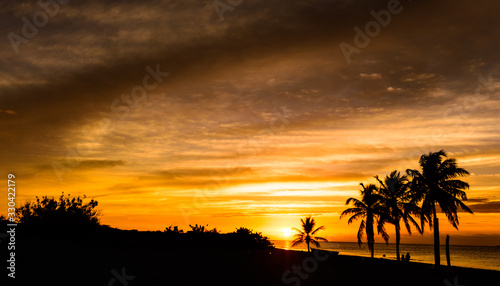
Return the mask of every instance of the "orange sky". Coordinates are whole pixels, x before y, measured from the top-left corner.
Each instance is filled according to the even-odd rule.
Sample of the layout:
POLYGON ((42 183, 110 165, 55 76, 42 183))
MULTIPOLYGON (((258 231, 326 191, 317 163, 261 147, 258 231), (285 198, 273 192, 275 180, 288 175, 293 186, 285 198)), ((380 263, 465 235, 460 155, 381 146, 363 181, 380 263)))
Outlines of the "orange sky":
MULTIPOLYGON (((221 21, 212 5, 188 1, 182 3, 135 1, 119 4, 109 1, 92 1, 62 5, 58 14, 16 53, 7 39, 1 43, 0 126, 1 174, 16 173, 18 203, 43 195, 58 196, 62 192, 97 199, 103 214, 102 223, 123 229, 162 230, 173 223, 187 230, 189 224, 208 224, 225 232, 243 226, 260 231, 274 239, 284 239, 283 230, 300 225, 299 219, 311 214, 326 228, 322 235, 332 240, 355 241, 358 224, 348 226, 346 220, 338 220, 347 198, 359 196, 359 182, 375 183, 374 175, 384 176, 393 171, 417 167, 419 155, 443 149, 472 175, 464 179, 471 184, 468 203, 476 214, 460 214, 460 231, 455 230, 442 218, 441 233, 456 236, 456 243, 498 245, 500 240, 500 132, 498 123, 500 74, 497 37, 500 27, 497 14, 499 3, 405 2, 404 9, 348 63, 338 45, 343 42, 353 44, 354 28, 373 20, 369 12, 384 9, 386 1, 310 1, 296 0, 285 4, 275 1, 255 1, 238 6, 221 21)), ((20 18, 40 10, 36 4, 8 4, 0 9, 5 23, 2 34, 15 33, 22 34, 20 18)), ((431 243, 428 228, 426 236, 403 236, 403 242, 431 243)), ((6 214, 6 204, 0 204, 0 214, 6 214)), ((6 193, 2 192, 1 200, 6 202, 6 193)))

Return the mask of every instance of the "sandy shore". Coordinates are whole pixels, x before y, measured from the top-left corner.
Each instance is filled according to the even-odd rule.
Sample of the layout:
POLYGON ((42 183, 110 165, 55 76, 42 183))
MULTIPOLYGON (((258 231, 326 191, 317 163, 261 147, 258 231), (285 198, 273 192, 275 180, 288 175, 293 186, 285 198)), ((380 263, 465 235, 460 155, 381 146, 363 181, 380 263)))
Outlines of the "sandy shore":
MULTIPOLYGON (((325 253, 310 253, 278 249, 266 250, 228 250, 206 249, 176 249, 174 245, 164 249, 156 249, 146 246, 126 248, 122 247, 101 247, 68 243, 63 244, 31 241, 20 244, 17 253, 16 275, 15 284, 11 278, 8 285, 60 285, 125 285, 119 278, 124 275, 126 285, 294 285, 406 285, 439 285, 443 286, 500 285, 500 271, 483 270, 453 267, 436 271, 431 265, 419 263, 400 263, 391 260, 329 254, 325 253)), ((2 270, 2 280, 6 277, 5 270, 2 270)))
POLYGON ((487 270, 457 267, 450 267, 442 266, 438 271, 430 264, 411 262, 404 263, 387 259, 376 258, 372 259, 366 257, 330 254, 328 258, 321 262, 321 254, 309 254, 301 251, 279 250, 274 250, 275 255, 284 257, 289 256, 291 251, 294 264, 301 267, 308 276, 300 277, 300 273, 293 275, 293 269, 290 267, 291 273, 286 277, 290 278, 281 285, 296 285, 297 279, 292 282, 292 277, 296 277, 300 278, 300 285, 451 285, 455 286, 462 285, 500 285, 500 271, 487 270), (315 263, 313 259, 317 260, 317 267, 314 267, 315 263), (302 263, 298 264, 300 259, 302 259, 302 263))

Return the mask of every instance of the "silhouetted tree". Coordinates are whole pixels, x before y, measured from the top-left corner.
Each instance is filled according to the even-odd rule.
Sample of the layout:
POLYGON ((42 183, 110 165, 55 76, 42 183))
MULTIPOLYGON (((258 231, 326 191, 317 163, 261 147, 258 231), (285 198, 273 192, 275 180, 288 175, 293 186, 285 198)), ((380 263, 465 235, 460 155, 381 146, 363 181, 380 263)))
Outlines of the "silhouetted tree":
POLYGON ((310 216, 305 219, 305 222, 302 218, 301 221, 302 227, 301 225, 302 230, 296 228, 292 228, 298 232, 298 234, 295 234, 295 238, 292 242, 292 247, 305 242, 307 245, 308 252, 310 252, 310 243, 317 247, 320 247, 320 243, 317 241, 328 241, 322 237, 313 236, 320 230, 324 229, 324 226, 321 226, 315 229, 314 228, 316 224, 314 219, 310 216))
POLYGON ((411 215, 420 216, 421 210, 417 204, 417 202, 409 190, 408 177, 395 170, 382 181, 378 176, 375 177, 380 184, 379 192, 381 197, 381 202, 383 211, 380 217, 382 223, 388 222, 395 226, 396 242, 396 252, 397 260, 400 261, 400 232, 401 228, 400 223, 402 220, 409 234, 411 234, 411 228, 410 223, 414 225, 421 234, 423 230, 411 215))
POLYGON ((349 224, 358 219, 362 219, 357 234, 358 243, 361 247, 362 241, 362 236, 366 230, 367 243, 373 259, 374 255, 374 223, 377 222, 377 227, 378 233, 382 235, 383 239, 388 242, 389 237, 384 227, 384 221, 379 219, 379 217, 384 211, 383 205, 381 204, 382 198, 378 193, 378 189, 373 183, 366 186, 362 183, 359 183, 362 187, 361 193, 362 199, 350 198, 346 201, 346 205, 353 204, 355 208, 349 208, 343 211, 340 217, 340 219, 348 215, 352 215, 347 222, 349 224))
POLYGON ((96 209, 98 202, 94 200, 90 200, 90 202, 84 203, 86 196, 80 197, 80 196, 71 198, 69 194, 66 198, 63 192, 57 201, 54 197, 43 196, 42 198, 36 197, 36 202, 26 201, 20 208, 16 209, 16 219, 22 229, 30 232, 44 234, 71 234, 82 233, 94 229, 100 225, 100 211, 96 209))
POLYGON ((459 222, 457 212, 459 208, 469 213, 473 213, 461 200, 467 200, 467 198, 465 190, 469 188, 469 184, 455 178, 469 175, 469 172, 464 169, 457 167, 455 158, 447 158, 445 151, 441 150, 440 151, 422 155, 419 162, 422 171, 408 169, 407 174, 412 177, 411 187, 412 191, 417 199, 422 201, 422 209, 425 219, 421 219, 422 229, 426 220, 429 223, 429 227, 434 226, 434 240, 435 266, 439 267, 440 261, 439 222, 438 220, 436 204, 437 203, 455 229, 458 229, 459 222))
POLYGON ((270 248, 274 246, 267 237, 263 236, 261 232, 255 232, 251 229, 243 227, 239 227, 235 232, 228 234, 232 235, 236 238, 238 245, 235 247, 242 248, 253 249, 266 248, 270 248))
POLYGON ((170 226, 166 228, 164 232, 169 234, 172 233, 178 234, 183 233, 184 233, 184 230, 178 228, 178 226, 174 226, 170 225, 170 226))
MULTIPOLYGON (((208 233, 217 234, 219 233, 216 228, 214 228, 211 230, 200 224, 201 225, 195 224, 194 226, 190 224, 189 227, 192 229, 187 233, 199 234, 208 233)), ((208 227, 208 223, 206 226, 208 227)))
POLYGON ((173 226, 171 225, 164 230, 165 236, 167 239, 171 240, 170 243, 177 245, 184 235, 184 230, 178 228, 180 227, 176 226, 173 226))

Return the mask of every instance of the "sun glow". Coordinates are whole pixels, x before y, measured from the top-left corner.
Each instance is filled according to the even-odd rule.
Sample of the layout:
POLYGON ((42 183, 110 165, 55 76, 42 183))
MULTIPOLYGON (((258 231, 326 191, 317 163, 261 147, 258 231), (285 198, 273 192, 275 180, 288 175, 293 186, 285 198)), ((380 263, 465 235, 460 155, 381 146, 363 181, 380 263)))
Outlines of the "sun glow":
POLYGON ((291 238, 293 235, 293 230, 290 228, 283 228, 282 231, 283 236, 287 238, 291 238))

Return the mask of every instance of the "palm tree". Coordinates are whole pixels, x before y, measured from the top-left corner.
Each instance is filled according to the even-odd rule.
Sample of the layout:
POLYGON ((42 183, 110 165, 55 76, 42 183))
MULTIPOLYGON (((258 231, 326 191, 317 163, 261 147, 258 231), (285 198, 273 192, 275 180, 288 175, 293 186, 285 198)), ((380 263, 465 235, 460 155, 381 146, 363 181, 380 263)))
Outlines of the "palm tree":
POLYGON ((411 234, 411 230, 410 223, 415 226, 419 233, 423 234, 423 230, 411 215, 420 216, 421 210, 416 203, 418 203, 409 190, 408 177, 395 170, 390 175, 385 177, 383 181, 377 176, 374 176, 380 184, 380 194, 382 198, 382 203, 385 210, 383 215, 381 215, 381 221, 393 224, 395 227, 396 241, 396 252, 397 260, 400 261, 400 248, 399 250, 401 236, 400 234, 401 226, 400 224, 402 220, 409 234, 411 234))
POLYGON ((362 200, 359 200, 355 198, 350 198, 346 201, 346 205, 352 203, 355 207, 344 210, 341 215, 340 219, 348 215, 352 215, 348 221, 350 225, 353 221, 362 218, 357 235, 358 243, 361 247, 362 241, 362 236, 366 230, 367 242, 372 258, 374 257, 374 223, 377 222, 377 227, 378 233, 382 235, 383 239, 388 242, 389 237, 383 225, 383 220, 379 220, 379 215, 383 214, 383 207, 381 204, 381 197, 378 193, 378 189, 373 183, 366 186, 362 183, 360 183, 363 189, 361 190, 362 200))
MULTIPOLYGON (((434 226, 434 238, 435 268, 439 267, 440 263, 439 220, 438 222, 436 203, 445 214, 451 224, 458 230, 458 226, 459 222, 457 212, 459 208, 470 213, 473 213, 461 200, 467 201, 465 190, 469 188, 469 184, 455 178, 459 177, 469 175, 469 172, 462 168, 458 168, 454 158, 447 158, 445 151, 441 150, 440 151, 422 155, 420 158, 419 163, 422 171, 408 169, 407 174, 412 177, 411 187, 417 200, 422 200, 422 211, 430 227, 434 226)), ((422 219, 421 223, 423 227, 425 221, 422 219)))
POLYGON ((308 252, 310 252, 310 243, 317 247, 320 247, 320 243, 317 241, 327 241, 327 239, 320 237, 313 236, 320 230, 324 230, 324 226, 321 226, 315 229, 314 228, 316 224, 315 219, 310 216, 305 219, 305 221, 301 218, 302 227, 302 231, 296 228, 292 228, 298 232, 295 236, 295 238, 292 242, 292 246, 295 246, 305 242, 307 244, 308 252))

